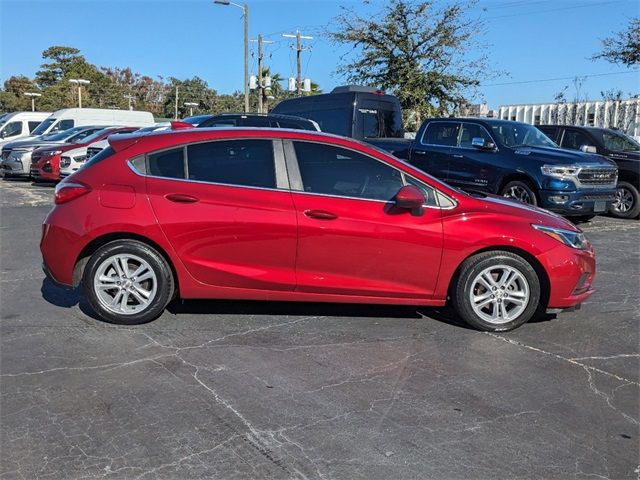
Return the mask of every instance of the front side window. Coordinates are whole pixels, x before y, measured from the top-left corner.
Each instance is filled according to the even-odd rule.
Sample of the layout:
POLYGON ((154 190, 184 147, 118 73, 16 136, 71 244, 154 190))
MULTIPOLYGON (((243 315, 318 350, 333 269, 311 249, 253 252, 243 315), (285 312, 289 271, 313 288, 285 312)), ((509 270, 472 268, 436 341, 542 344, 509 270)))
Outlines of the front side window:
POLYGON ((456 146, 460 124, 451 122, 432 122, 428 124, 422 140, 422 144, 444 146, 456 146))
POLYGON ((339 147, 308 142, 294 142, 295 150, 305 192, 355 198, 387 201, 391 201, 403 184, 402 175, 398 170, 384 163, 363 154, 339 147))
POLYGON ((472 148, 472 142, 473 138, 481 138, 487 143, 493 143, 493 140, 487 132, 481 125, 469 123, 463 123, 461 129, 459 147, 472 148))
POLYGON ((640 151, 640 144, 631 138, 621 133, 615 132, 611 132, 604 131, 602 134, 603 143, 608 150, 615 151, 640 151))
POLYGON ((588 136, 581 132, 576 130, 565 130, 565 132, 562 141, 562 148, 577 150, 580 150, 581 146, 586 145, 592 145, 593 142, 590 140, 588 136))
POLYGON ((158 177, 184 179, 185 178, 184 165, 184 148, 182 147, 172 149, 159 152, 148 155, 147 160, 147 174, 158 177))
POLYGON ((1 138, 7 138, 18 135, 22 133, 22 121, 17 121, 15 122, 10 122, 5 125, 0 134, 1 138))
POLYGON ((187 148, 188 179, 192 180, 242 186, 268 188, 276 188, 276 180, 273 148, 271 140, 254 139, 242 140, 215 141, 190 145, 187 148))

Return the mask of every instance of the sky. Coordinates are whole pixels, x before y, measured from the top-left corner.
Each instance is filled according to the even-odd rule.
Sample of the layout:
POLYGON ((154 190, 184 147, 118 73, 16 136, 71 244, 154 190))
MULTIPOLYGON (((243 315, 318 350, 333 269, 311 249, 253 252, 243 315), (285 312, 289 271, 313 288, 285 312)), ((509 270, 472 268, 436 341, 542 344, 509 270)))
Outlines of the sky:
MULTIPOLYGON (((243 25, 241 8, 217 5, 211 0, 86 0, 66 1, 0 0, 0 82, 17 73, 33 77, 42 62, 41 53, 52 44, 77 47, 88 61, 99 66, 130 67, 137 72, 151 76, 176 77, 182 79, 199 75, 221 94, 243 89, 243 25)), ((581 98, 598 99, 601 91, 620 88, 626 95, 640 93, 640 74, 625 67, 588 59, 601 49, 601 39, 627 27, 630 18, 640 16, 640 0, 481 0, 470 14, 485 20, 486 26, 481 38, 493 70, 506 73, 483 83, 478 92, 492 109, 507 104, 551 102, 555 93, 568 86, 567 96, 570 100, 578 93, 581 98), (572 79, 577 76, 584 78, 580 91, 576 93, 572 79)), ((295 56, 292 39, 282 37, 282 33, 295 33, 296 29, 313 38, 304 42, 305 50, 302 57, 303 75, 318 83, 325 92, 346 82, 335 73, 341 55, 348 53, 348 48, 333 45, 322 32, 332 28, 332 20, 346 7, 373 16, 384 7, 385 2, 374 0, 364 6, 363 2, 324 0, 248 0, 250 37, 254 40, 259 32, 274 43, 265 46, 265 64, 286 78, 295 74, 295 56)), ((251 43, 250 71, 257 71, 256 44, 251 43)))

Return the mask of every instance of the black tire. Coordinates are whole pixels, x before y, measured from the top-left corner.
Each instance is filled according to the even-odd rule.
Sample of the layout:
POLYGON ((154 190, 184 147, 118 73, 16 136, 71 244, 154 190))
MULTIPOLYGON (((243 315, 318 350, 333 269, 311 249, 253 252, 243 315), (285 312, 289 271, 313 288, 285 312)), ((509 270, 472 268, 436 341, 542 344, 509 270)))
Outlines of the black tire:
MULTIPOLYGON (((82 282, 84 294, 95 313, 102 319, 110 323, 129 325, 135 325, 149 322, 160 316, 174 295, 175 283, 171 269, 162 255, 146 244, 135 240, 126 239, 111 242, 103 246, 92 254, 84 270, 82 282), (110 310, 104 306, 94 287, 96 273, 106 261, 116 255, 131 255, 134 263, 136 257, 143 260, 153 272, 155 278, 148 280, 152 286, 155 281, 154 294, 146 307, 142 308, 142 304, 138 303, 142 310, 132 313, 118 313, 110 310)), ((136 299, 127 293, 125 303, 130 303, 135 307, 136 299)), ((119 288, 126 291, 126 287, 115 287, 111 291, 115 290, 114 300, 119 288)), ((112 281, 115 282, 116 276, 112 276, 112 281)))
POLYGON ((589 221, 596 217, 596 215, 594 214, 588 214, 590 215, 571 216, 567 218, 574 223, 584 223, 589 221))
POLYGON ((529 182, 522 180, 514 180, 507 183, 501 190, 500 195, 505 197, 512 198, 531 205, 537 206, 538 202, 537 195, 533 186, 529 182))
MULTIPOLYGON (((491 251, 481 253, 473 256, 464 261, 459 270, 459 274, 451 288, 451 298, 453 307, 462 319, 474 328, 484 331, 506 331, 514 329, 527 322, 540 311, 547 307, 540 305, 541 291, 540 280, 532 265, 519 255, 504 251, 491 251), (488 288, 485 292, 476 292, 476 278, 491 267, 497 268, 506 266, 519 273, 526 282, 525 286, 528 288, 528 301, 523 303, 520 314, 515 311, 516 306, 509 299, 489 300, 494 306, 483 307, 491 309, 501 307, 495 302, 504 301, 503 308, 517 314, 512 320, 508 321, 498 318, 495 322, 489 321, 478 314, 473 308, 471 297, 472 290, 480 295, 491 293, 488 288)), ((501 294, 499 289, 494 295, 504 295, 505 291, 503 288, 501 294)), ((520 278, 516 283, 521 285, 524 283, 520 278)), ((497 284, 503 277, 496 277, 497 284)), ((508 288, 506 292, 511 292, 508 288)), ((511 296, 515 297, 512 292, 511 296)))
POLYGON ((632 219, 640 216, 640 193, 637 187, 630 183, 625 181, 619 181, 618 183, 616 195, 616 201, 609 211, 610 215, 616 218, 627 219, 632 219))

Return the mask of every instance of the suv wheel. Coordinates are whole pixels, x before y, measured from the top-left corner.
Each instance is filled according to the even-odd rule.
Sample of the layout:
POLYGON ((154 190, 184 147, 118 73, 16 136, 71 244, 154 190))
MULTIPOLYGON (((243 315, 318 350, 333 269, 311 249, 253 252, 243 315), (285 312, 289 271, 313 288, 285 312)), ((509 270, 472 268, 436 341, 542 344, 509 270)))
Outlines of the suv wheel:
POLYGON ((636 218, 640 213, 640 194, 637 188, 629 182, 621 181, 618 183, 615 200, 610 210, 611 215, 617 218, 636 218))
POLYGON ((103 246, 90 257, 83 275, 83 287, 85 295, 95 312, 104 320, 113 323, 132 325, 145 323, 155 319, 162 313, 174 294, 174 282, 171 270, 164 258, 157 252, 146 244, 132 240, 110 242, 103 246))
POLYGON ((541 296, 540 281, 533 267, 523 258, 510 252, 500 251, 492 251, 478 254, 468 259, 462 264, 459 276, 452 290, 452 302, 455 309, 466 322, 475 328, 486 331, 505 331, 514 329, 531 319, 537 312, 541 296))
POLYGON ((514 180, 516 181, 511 181, 505 185, 500 193, 503 196, 509 198, 513 198, 527 204, 536 205, 538 204, 536 194, 532 187, 527 182, 520 180, 514 180))

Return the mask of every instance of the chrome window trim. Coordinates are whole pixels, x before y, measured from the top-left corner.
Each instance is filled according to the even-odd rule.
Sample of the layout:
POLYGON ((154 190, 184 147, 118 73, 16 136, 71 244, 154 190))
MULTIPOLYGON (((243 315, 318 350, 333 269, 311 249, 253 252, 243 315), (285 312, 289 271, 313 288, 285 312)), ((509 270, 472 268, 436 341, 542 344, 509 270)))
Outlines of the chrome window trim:
MULTIPOLYGON (((424 140, 429 125, 437 123, 456 124, 460 127, 462 123, 461 121, 452 121, 444 119, 442 120, 435 120, 429 121, 426 125, 423 130, 422 135, 419 141, 420 145, 437 147, 444 148, 454 148, 455 146, 437 144, 425 143, 424 140)), ((456 143, 458 142, 458 138, 460 133, 460 128, 458 128, 456 139, 456 143)))

